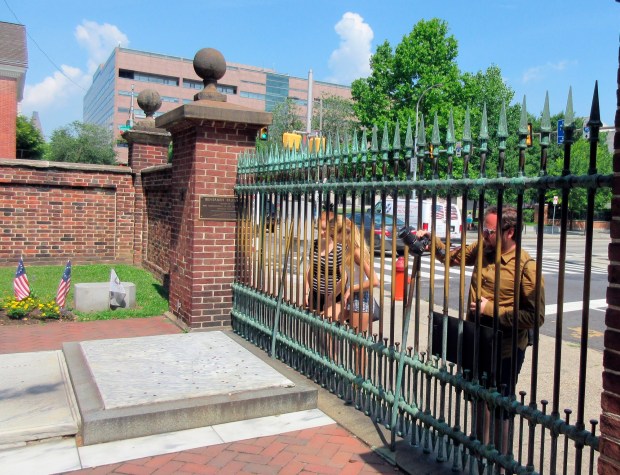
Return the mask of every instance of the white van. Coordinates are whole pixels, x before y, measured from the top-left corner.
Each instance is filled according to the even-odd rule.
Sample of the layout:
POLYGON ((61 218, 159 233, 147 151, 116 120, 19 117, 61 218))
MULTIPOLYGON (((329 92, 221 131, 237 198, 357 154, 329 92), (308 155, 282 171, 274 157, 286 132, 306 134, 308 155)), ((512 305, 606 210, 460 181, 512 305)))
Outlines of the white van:
MULTIPOLYGON (((432 218, 432 199, 426 199, 422 201, 422 222, 418 226, 418 200, 410 200, 409 224, 412 228, 431 230, 432 218)), ((445 240, 446 235, 447 215, 446 211, 447 205, 446 201, 438 199, 435 206, 436 226, 436 233, 438 237, 445 240)), ((451 241, 460 240, 463 223, 460 211, 455 201, 451 205, 450 237, 451 241)), ((399 198, 397 204, 396 216, 405 222, 405 198, 399 198)), ((392 215, 393 211, 393 199, 387 196, 386 203, 386 215, 392 215)), ((375 212, 378 214, 382 212, 382 204, 380 200, 375 206, 375 212)))

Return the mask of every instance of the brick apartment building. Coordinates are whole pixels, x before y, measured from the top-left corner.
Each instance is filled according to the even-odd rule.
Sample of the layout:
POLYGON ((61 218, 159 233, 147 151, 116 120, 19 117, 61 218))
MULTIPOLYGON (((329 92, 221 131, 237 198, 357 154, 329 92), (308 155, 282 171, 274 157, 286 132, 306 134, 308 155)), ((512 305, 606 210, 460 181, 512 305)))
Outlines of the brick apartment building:
MULTIPOLYGON (((156 117, 183 104, 192 102, 195 94, 203 89, 203 83, 193 70, 193 58, 189 59, 117 47, 94 75, 92 84, 84 98, 83 121, 107 127, 120 136, 120 127, 125 126, 133 109, 135 118, 143 118, 144 114, 139 108, 135 99, 142 90, 147 88, 155 90, 161 95, 162 107, 155 115, 156 117)), ((218 90, 227 95, 227 102, 269 112, 279 103, 292 97, 304 118, 307 113, 308 79, 289 76, 270 69, 228 62, 225 76, 218 83, 218 90)), ((352 97, 350 87, 313 80, 313 96, 316 100, 326 96, 352 97)), ((118 158, 121 163, 127 162, 127 149, 121 143, 118 149, 118 158)))
POLYGON ((0 22, 0 145, 0 158, 16 159, 16 130, 17 104, 22 100, 27 66, 27 54, 26 31, 24 25, 0 22))

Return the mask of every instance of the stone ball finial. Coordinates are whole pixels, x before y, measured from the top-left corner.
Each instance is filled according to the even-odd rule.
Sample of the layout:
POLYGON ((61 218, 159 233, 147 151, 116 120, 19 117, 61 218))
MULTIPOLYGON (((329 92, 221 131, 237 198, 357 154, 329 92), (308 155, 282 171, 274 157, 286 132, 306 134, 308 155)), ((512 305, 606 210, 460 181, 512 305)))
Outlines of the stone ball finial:
POLYGON ((139 93, 137 100, 139 107, 144 111, 147 118, 152 117, 157 110, 161 107, 162 103, 160 95, 157 91, 150 89, 145 89, 139 93))
POLYGON ((204 89, 194 96, 194 100, 204 100, 202 99, 225 102, 227 97, 217 91, 217 81, 223 77, 226 72, 226 62, 223 55, 217 50, 212 48, 203 48, 196 53, 193 62, 194 69, 197 75, 203 79, 204 89))
POLYGON ((154 113, 161 107, 162 103, 160 95, 157 91, 150 89, 145 89, 139 93, 137 100, 139 106, 144 112, 147 117, 134 126, 141 129, 155 128, 154 113))

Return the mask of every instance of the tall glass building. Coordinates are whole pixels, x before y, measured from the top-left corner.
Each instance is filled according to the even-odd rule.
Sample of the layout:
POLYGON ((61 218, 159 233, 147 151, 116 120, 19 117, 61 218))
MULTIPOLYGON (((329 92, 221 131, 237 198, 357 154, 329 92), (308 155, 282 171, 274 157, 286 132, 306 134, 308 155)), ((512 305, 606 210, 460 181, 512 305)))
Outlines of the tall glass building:
MULTIPOLYGON (((193 70, 193 60, 117 47, 105 63, 101 65, 93 77, 93 83, 84 97, 83 110, 83 121, 103 126, 114 131, 116 136, 120 138, 121 127, 126 126, 133 108, 133 117, 137 119, 145 117, 135 100, 142 89, 155 89, 161 96, 162 106, 155 116, 160 115, 185 103, 192 102, 195 94, 203 88, 203 83, 193 70)), ((227 62, 226 74, 218 82, 218 90, 227 95, 227 102, 265 111, 271 112, 277 104, 289 98, 293 99, 305 119, 307 112, 308 80, 279 73, 271 69, 227 62)), ((351 99, 350 87, 313 80, 313 97, 317 99, 326 96, 338 96, 351 99)), ((118 159, 122 164, 127 162, 127 147, 119 140, 118 145, 118 159)))

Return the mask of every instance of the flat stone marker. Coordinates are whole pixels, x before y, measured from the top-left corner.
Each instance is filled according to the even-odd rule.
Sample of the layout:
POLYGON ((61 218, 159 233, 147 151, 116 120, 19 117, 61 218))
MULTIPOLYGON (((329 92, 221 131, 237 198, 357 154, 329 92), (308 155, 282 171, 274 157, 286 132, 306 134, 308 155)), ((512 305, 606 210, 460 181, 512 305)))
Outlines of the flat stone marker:
POLYGON ((208 333, 196 333, 110 340, 87 341, 80 344, 98 387, 105 409, 120 408, 150 403, 224 394, 229 395, 240 392, 260 389, 293 387, 294 383, 236 343, 223 333, 215 331, 208 333))
POLYGON ((79 440, 81 445, 87 445, 213 425, 317 408, 318 390, 303 377, 289 373, 290 378, 285 377, 226 333, 219 331, 68 343, 63 348, 82 418, 82 429, 79 440))

